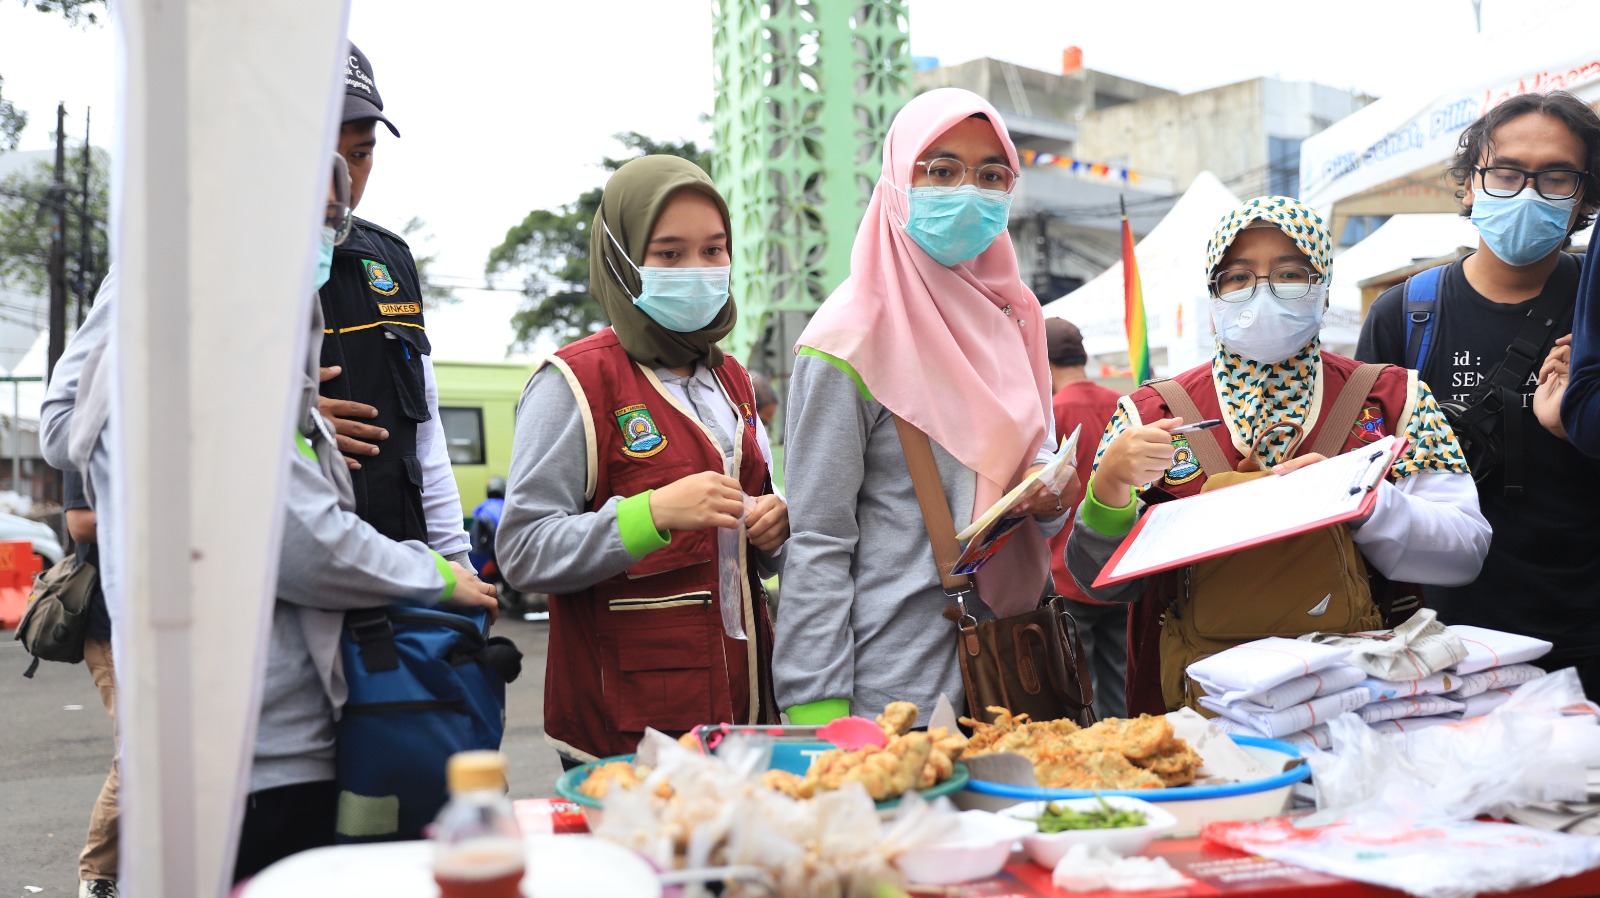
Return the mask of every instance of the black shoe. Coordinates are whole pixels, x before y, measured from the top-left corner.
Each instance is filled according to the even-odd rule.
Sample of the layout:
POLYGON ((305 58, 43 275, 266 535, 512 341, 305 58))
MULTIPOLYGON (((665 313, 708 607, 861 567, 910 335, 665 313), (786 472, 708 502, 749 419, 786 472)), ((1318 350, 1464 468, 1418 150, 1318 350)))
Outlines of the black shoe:
POLYGON ((116 881, 112 880, 101 880, 80 881, 80 887, 78 893, 79 898, 117 898, 118 893, 116 881))

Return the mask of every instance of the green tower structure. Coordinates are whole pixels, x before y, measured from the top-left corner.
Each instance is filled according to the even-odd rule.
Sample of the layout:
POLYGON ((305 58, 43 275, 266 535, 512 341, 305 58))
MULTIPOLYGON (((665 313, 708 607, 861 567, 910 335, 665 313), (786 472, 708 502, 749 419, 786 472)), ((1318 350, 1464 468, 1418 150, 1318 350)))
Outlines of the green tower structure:
POLYGON ((790 349, 811 313, 847 275, 854 236, 880 170, 882 141, 891 119, 912 93, 907 0, 712 0, 716 91, 713 119, 713 177, 728 201, 732 220, 732 291, 739 304, 739 321, 729 340, 729 349, 753 367, 782 378, 791 369, 790 349))

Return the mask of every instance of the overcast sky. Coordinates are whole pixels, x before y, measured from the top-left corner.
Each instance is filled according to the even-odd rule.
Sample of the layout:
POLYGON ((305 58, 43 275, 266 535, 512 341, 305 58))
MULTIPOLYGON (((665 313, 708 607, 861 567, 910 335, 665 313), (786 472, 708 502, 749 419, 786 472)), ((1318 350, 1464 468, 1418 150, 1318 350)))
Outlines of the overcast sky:
MULTIPOLYGON (((397 141, 381 130, 376 169, 359 213, 395 228, 415 214, 426 220, 440 256, 437 271, 476 282, 488 251, 529 209, 558 206, 604 180, 597 160, 621 152, 610 135, 633 129, 660 139, 708 139, 710 127, 699 119, 713 107, 709 0, 478 0, 468 5, 419 0, 353 0, 350 35, 368 54, 389 113, 405 137, 397 141)), ((1344 0, 1336 4, 1289 4, 1279 0, 1119 0, 910 0, 912 52, 950 64, 988 55, 1046 71, 1058 71, 1064 46, 1081 46, 1087 67, 1188 92, 1261 75, 1312 80, 1380 95, 1453 72, 1463 80, 1490 61, 1468 59, 1457 49, 1474 35, 1472 0, 1344 0)), ((0 69, 4 94, 32 116, 21 148, 48 147, 57 99, 68 103, 67 133, 82 134, 84 106, 93 106, 95 143, 109 143, 114 125, 112 30, 105 26, 76 29, 13 0, 0 0, 0 69)), ((1484 32, 1509 31, 1534 3, 1525 0, 1483 0, 1484 32)))

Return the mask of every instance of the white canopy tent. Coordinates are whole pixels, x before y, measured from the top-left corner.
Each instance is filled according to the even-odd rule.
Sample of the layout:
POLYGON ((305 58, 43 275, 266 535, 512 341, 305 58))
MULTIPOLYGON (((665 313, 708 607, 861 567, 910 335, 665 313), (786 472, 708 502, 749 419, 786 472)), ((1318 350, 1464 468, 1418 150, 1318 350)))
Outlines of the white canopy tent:
MULTIPOLYGON (((1211 355, 1212 339, 1204 275, 1207 240, 1222 216, 1240 204, 1238 198, 1209 171, 1201 173, 1168 213, 1135 248, 1147 320, 1149 345, 1154 362, 1165 356, 1165 364, 1153 364, 1157 375, 1185 370, 1211 355)), ((1123 265, 1120 261, 1076 290, 1044 306, 1045 316, 1068 319, 1081 328, 1092 374, 1098 364, 1109 364, 1118 369, 1127 367, 1127 344, 1124 315, 1123 265)))
POLYGON ((1358 339, 1363 316, 1361 281, 1409 266, 1417 261, 1448 255, 1459 247, 1476 247, 1478 240, 1476 228, 1466 219, 1454 213, 1397 214, 1357 244, 1335 254, 1329 293, 1329 307, 1324 320, 1323 341, 1332 351, 1351 354, 1358 339))
POLYGON ((1437 72, 1431 80, 1390 94, 1304 141, 1300 155, 1300 198, 1328 217, 1337 237, 1347 216, 1455 211, 1457 187, 1443 177, 1463 130, 1499 102, 1517 94, 1564 89, 1593 104, 1600 100, 1600 47, 1593 36, 1600 32, 1600 4, 1589 0, 1552 0, 1545 7, 1529 10, 1518 28, 1479 36, 1456 53, 1459 68, 1437 72))
POLYGON ((298 363, 303 357, 317 242, 340 103, 348 3, 305 0, 232 3, 215 0, 121 0, 110 5, 119 44, 121 123, 113 155, 113 259, 118 271, 117 319, 110 349, 116 383, 109 446, 114 466, 110 488, 119 512, 101 543, 115 545, 122 592, 114 608, 122 744, 121 893, 136 898, 225 895, 247 783, 277 557, 298 363))

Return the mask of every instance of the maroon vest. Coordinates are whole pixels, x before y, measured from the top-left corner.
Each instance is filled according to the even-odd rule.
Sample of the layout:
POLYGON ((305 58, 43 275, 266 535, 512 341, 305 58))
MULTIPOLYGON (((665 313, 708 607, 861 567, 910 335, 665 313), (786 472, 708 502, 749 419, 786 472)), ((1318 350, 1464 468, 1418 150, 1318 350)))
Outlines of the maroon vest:
MULTIPOLYGON (((770 674, 772 630, 764 593, 748 551, 744 554, 747 588, 742 615, 749 642, 732 639, 724 634, 718 588, 716 530, 672 531, 670 544, 644 557, 622 573, 579 593, 552 596, 545 694, 545 731, 552 739, 585 753, 601 757, 634 752, 646 726, 675 736, 706 722, 754 723, 775 721, 770 674)), ((596 511, 614 496, 627 498, 699 472, 724 470, 722 450, 694 417, 681 411, 647 371, 631 359, 609 328, 557 351, 551 363, 567 371, 578 403, 591 424, 588 450, 594 477, 587 510, 596 511)), ((715 377, 736 409, 738 478, 747 496, 772 492, 769 472, 758 445, 753 388, 747 371, 727 356, 715 377)))
MULTIPOLYGON (((1160 682, 1160 618, 1178 578, 1159 575, 1152 577, 1144 595, 1134 604, 1129 623, 1127 678, 1128 715, 1166 713, 1160 682)), ((1339 451, 1349 451, 1394 432, 1410 396, 1408 370, 1391 365, 1382 371, 1363 404, 1359 419, 1350 429, 1339 451)), ((1204 418, 1224 418, 1213 382, 1210 363, 1186 371, 1172 379, 1188 394, 1204 418)), ((1321 412, 1325 415, 1360 362, 1346 357, 1325 352, 1321 354, 1323 378, 1321 412)), ((1179 499, 1199 493, 1209 472, 1199 468, 1197 458, 1176 463, 1155 486, 1179 499)), ((1144 385, 1131 395, 1142 422, 1152 422, 1173 415, 1154 388, 1144 385)), ((1189 436, 1188 440, 1216 438, 1229 464, 1236 467, 1243 457, 1223 426, 1189 436)), ((1302 439, 1298 451, 1308 451, 1328 422, 1324 416, 1302 439)))

